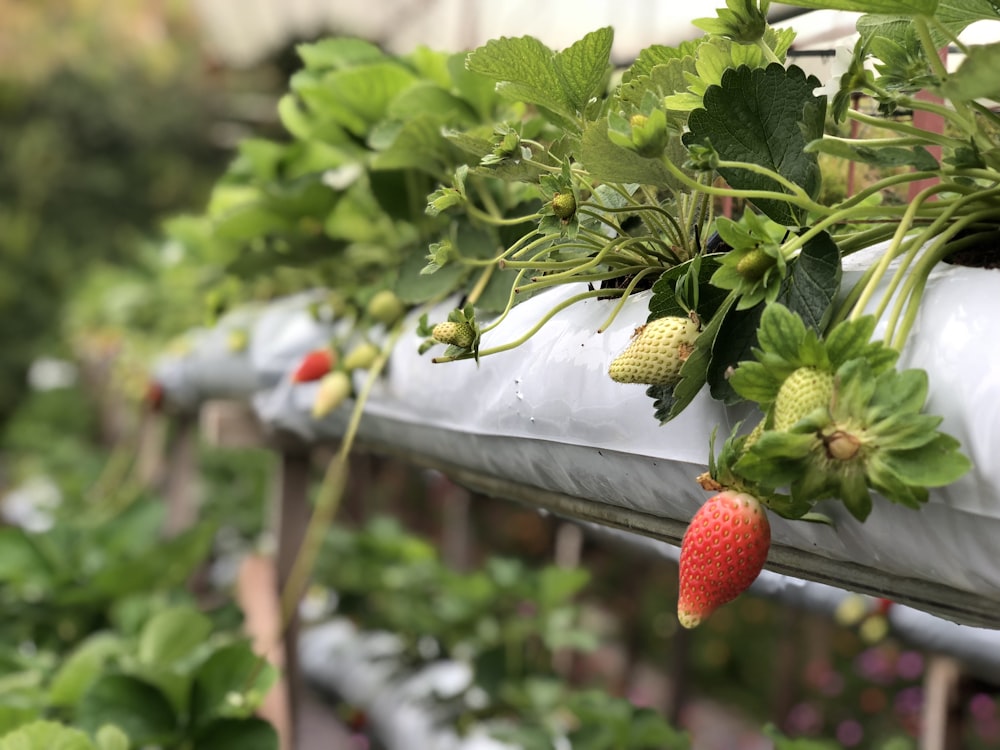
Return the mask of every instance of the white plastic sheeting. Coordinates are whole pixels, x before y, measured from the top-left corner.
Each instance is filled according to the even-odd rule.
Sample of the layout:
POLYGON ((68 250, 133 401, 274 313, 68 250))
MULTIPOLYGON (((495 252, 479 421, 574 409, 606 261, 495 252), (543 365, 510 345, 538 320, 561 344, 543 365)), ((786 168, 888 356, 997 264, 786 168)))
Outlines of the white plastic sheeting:
POLYGON ((366 712, 374 734, 387 750, 413 750, 417 748, 440 750, 515 750, 514 747, 491 738, 484 730, 474 728, 465 736, 459 736, 446 716, 434 710, 435 701, 461 695, 471 685, 472 671, 468 664, 444 660, 429 663, 415 670, 406 669, 398 659, 401 646, 398 638, 391 633, 358 631, 349 621, 339 618, 306 629, 300 636, 299 655, 305 676, 312 682, 330 691, 347 703, 366 712))
MULTIPOLYGON (((746 410, 725 408, 702 393, 677 419, 660 427, 643 387, 616 384, 606 376, 607 365, 647 316, 648 294, 633 294, 608 332, 596 334, 615 301, 590 299, 559 313, 523 346, 481 360, 431 364, 433 352, 419 356, 415 316, 390 358, 388 372, 375 384, 358 433, 362 441, 517 486, 529 494, 537 490, 586 501, 612 525, 629 528, 644 518, 682 528, 707 496, 693 480, 705 469, 712 429, 724 436, 746 410)), ((894 598, 963 622, 1000 627, 1000 577, 996 539, 1000 538, 1000 475, 993 461, 1000 447, 1000 349, 992 346, 992 311, 1000 284, 1000 271, 939 266, 932 276, 901 366, 926 368, 932 383, 928 411, 944 416, 942 429, 960 440, 976 468, 953 485, 931 492, 930 502, 919 512, 876 499, 875 509, 864 524, 858 523, 834 500, 818 507, 834 519, 833 526, 773 519, 772 563, 783 571, 894 598)), ((309 416, 316 384, 292 385, 287 378, 301 355, 329 338, 324 326, 303 325, 295 336, 269 326, 266 337, 251 332, 250 356, 218 356, 219 334, 200 335, 187 358, 162 362, 158 373, 172 401, 186 403, 205 398, 254 393, 252 402, 265 426, 312 442, 337 439, 345 428, 350 404, 318 422, 309 416), (266 362, 269 343, 280 344, 281 357, 269 362, 269 383, 282 365, 286 375, 274 388, 260 389, 262 375, 251 370, 251 362, 266 362)), ((570 286, 543 293, 518 305, 500 325, 483 337, 483 349, 516 339, 554 305, 581 289, 570 286)), ((302 298, 298 313, 290 302, 282 313, 294 319, 306 313, 302 298)), ((449 308, 443 305, 429 317, 443 320, 449 308)), ((359 390, 366 375, 356 375, 359 390)), ((659 535, 676 541, 677 533, 659 535)))

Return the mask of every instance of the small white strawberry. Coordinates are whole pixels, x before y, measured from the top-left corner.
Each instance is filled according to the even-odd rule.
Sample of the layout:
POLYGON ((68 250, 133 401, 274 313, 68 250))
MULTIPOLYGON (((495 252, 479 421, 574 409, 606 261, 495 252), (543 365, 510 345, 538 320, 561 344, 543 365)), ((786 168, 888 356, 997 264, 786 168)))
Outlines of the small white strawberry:
POLYGON ((350 396, 352 389, 351 380, 347 373, 342 370, 337 370, 323 376, 320 381, 314 399, 311 412, 314 419, 320 419, 334 410, 350 396))
POLYGON ((698 323, 690 317, 668 316, 656 319, 636 329, 628 346, 610 365, 609 374, 615 382, 670 386, 679 382, 681 368, 693 351, 699 331, 698 323))

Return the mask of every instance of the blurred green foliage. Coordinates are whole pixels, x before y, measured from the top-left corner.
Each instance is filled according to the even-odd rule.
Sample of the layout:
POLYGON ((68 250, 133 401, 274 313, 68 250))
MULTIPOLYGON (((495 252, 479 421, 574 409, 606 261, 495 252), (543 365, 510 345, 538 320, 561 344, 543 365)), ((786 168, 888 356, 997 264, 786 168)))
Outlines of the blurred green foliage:
POLYGON ((60 69, 33 83, 0 79, 0 352, 0 433, 23 396, 27 367, 42 349, 52 350, 64 301, 90 265, 99 260, 119 265, 132 263, 144 238, 154 233, 162 216, 204 202, 210 181, 223 169, 228 154, 209 140, 213 111, 209 89, 183 75, 154 78, 138 67, 120 69, 114 77, 93 75, 84 68, 60 69))

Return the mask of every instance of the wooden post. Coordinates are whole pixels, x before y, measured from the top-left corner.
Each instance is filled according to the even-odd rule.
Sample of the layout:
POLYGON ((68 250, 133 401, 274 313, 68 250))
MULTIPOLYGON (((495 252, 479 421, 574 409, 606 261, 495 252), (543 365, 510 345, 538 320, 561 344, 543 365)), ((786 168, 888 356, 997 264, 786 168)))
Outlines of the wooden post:
MULTIPOLYGON (((580 566, 584 541, 584 532, 580 525, 570 522, 564 522, 559 524, 556 530, 554 546, 554 563, 561 568, 574 569, 580 566)), ((553 669, 558 674, 568 678, 572 670, 574 655, 572 649, 561 649, 553 653, 553 669)))
POLYGON ((169 451, 165 494, 167 506, 165 529, 167 534, 173 536, 189 528, 195 523, 198 513, 197 480, 197 432, 195 428, 195 417, 189 414, 182 414, 175 420, 175 432, 169 451))
MULTIPOLYGON (((310 516, 308 493, 311 463, 309 453, 304 450, 290 450, 281 453, 278 469, 276 473, 271 519, 276 545, 276 573, 279 600, 288 582, 294 561, 303 541, 310 516)), ((298 747, 299 712, 302 690, 298 653, 299 614, 297 604, 286 622, 282 638, 291 738, 290 747, 298 747)))
POLYGON ((138 448, 136 469, 139 482, 143 487, 159 489, 167 477, 166 466, 166 434, 168 426, 168 422, 164 415, 147 410, 141 417, 137 439, 138 448))
POLYGON ((958 662, 953 658, 941 655, 935 655, 930 658, 924 681, 924 704, 921 728, 920 750, 962 750, 962 709, 960 695, 961 668, 958 662))
POLYGON ((443 488, 441 497, 442 505, 442 558, 447 565, 455 570, 462 571, 467 570, 470 562, 470 493, 463 488, 450 482, 443 488))

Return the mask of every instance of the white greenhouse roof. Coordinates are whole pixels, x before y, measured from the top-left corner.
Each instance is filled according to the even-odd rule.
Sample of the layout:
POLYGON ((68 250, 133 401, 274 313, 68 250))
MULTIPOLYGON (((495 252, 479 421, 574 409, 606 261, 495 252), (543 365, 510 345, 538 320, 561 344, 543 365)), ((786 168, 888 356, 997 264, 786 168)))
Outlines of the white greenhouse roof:
MULTIPOLYGON (((224 63, 236 67, 252 65, 292 41, 327 34, 355 35, 377 42, 390 52, 405 53, 422 44, 440 50, 471 49, 499 36, 535 36, 553 49, 563 49, 590 31, 608 25, 615 27, 614 61, 628 64, 643 48, 655 43, 673 45, 702 33, 690 21, 695 18, 712 16, 724 0, 690 0, 680 3, 646 0, 615 2, 611 0, 508 0, 504 2, 477 0, 378 0, 364 4, 339 0, 194 0, 194 8, 202 24, 208 49, 224 63)), ((775 20, 796 13, 795 25, 800 34, 799 46, 831 45, 836 39, 853 33, 856 14, 837 12, 804 13, 801 9, 774 3, 771 14, 775 20)))

